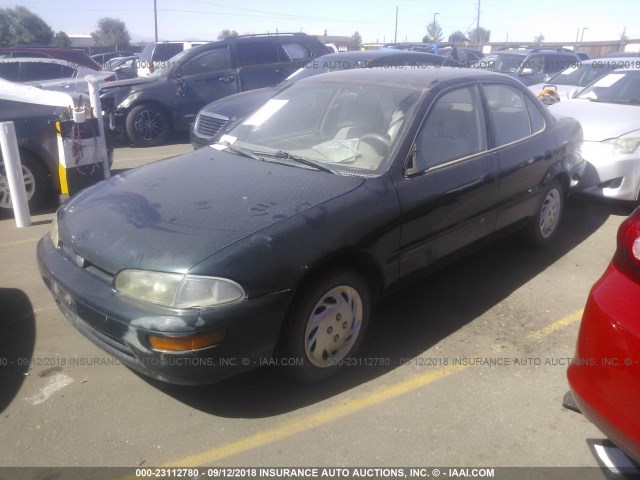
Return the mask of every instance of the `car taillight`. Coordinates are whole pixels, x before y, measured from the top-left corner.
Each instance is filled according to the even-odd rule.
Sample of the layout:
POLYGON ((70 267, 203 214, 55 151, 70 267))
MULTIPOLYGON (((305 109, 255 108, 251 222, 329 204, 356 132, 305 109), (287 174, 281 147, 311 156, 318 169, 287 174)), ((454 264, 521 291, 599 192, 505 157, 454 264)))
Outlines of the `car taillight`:
POLYGON ((620 225, 617 235, 617 248, 612 261, 613 265, 619 270, 633 280, 640 283, 640 208, 638 208, 620 225))
POLYGON ((115 74, 108 77, 103 81, 107 82, 115 81, 117 80, 117 76, 115 74))

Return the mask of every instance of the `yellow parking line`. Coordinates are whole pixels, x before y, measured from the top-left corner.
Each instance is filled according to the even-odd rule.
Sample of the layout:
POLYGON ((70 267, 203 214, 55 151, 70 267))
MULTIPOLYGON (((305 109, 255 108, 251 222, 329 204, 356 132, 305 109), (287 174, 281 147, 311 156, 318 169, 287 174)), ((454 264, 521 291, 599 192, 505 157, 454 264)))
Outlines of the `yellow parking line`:
POLYGON ((175 467, 199 466, 213 463, 227 457, 283 439, 328 423, 356 412, 388 400, 439 380, 459 371, 466 369, 468 366, 450 366, 437 371, 411 378, 396 384, 383 387, 365 396, 348 401, 305 417, 294 419, 277 427, 261 431, 253 435, 199 454, 192 455, 167 465, 168 468, 175 467))
POLYGON ((38 238, 34 238, 16 241, 12 242, 2 243, 0 244, 0 248, 21 245, 36 242, 40 240, 39 236, 38 238))
MULTIPOLYGON (((290 437, 299 433, 313 429, 349 415, 428 385, 469 368, 470 364, 453 365, 431 372, 415 376, 391 385, 381 387, 373 392, 322 410, 316 413, 291 420, 279 426, 260 431, 255 434, 209 450, 204 452, 188 456, 164 466, 169 468, 203 466, 214 464, 222 459, 290 437)), ((580 310, 542 329, 527 336, 527 339, 541 339, 564 327, 568 326, 579 319, 582 314, 580 310)))
POLYGON ((573 323, 581 319, 584 310, 579 310, 542 329, 532 333, 527 336, 527 340, 538 340, 548 336, 552 333, 573 323))

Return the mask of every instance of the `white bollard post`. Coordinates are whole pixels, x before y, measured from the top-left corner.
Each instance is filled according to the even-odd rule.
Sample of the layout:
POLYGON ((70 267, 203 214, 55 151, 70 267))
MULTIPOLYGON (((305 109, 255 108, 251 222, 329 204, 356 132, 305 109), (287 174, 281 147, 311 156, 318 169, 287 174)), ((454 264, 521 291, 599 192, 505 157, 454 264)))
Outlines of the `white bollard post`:
POLYGON ((105 178, 109 178, 111 177, 108 161, 108 154, 106 144, 106 139, 99 91, 99 81, 93 76, 87 76, 86 79, 88 83, 90 102, 92 108, 95 116, 97 119, 99 132, 101 139, 100 148, 103 154, 104 159, 103 164, 105 178))
MULTIPOLYGON (((31 221, 26 191, 15 130, 13 122, 0 122, 0 146, 2 153, 12 203, 16 222, 18 228, 27 227, 31 225, 31 221)), ((37 188, 42 188, 42 186, 37 186, 37 188)))

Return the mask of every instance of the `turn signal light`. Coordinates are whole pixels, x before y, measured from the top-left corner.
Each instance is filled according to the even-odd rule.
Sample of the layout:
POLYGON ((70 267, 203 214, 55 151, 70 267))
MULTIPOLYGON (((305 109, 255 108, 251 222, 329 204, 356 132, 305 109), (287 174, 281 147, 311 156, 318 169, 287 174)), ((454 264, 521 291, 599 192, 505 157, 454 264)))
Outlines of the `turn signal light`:
POLYGON ((195 336, 174 337, 154 336, 149 336, 148 339, 151 346, 154 350, 171 351, 190 351, 197 350, 215 345, 221 343, 224 338, 224 332, 213 332, 207 334, 195 336))

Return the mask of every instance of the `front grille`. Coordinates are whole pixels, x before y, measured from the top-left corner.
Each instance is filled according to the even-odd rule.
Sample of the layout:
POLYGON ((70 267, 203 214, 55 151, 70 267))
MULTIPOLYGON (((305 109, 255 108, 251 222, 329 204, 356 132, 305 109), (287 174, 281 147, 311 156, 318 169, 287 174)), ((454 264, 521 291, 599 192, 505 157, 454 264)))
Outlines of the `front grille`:
POLYGON ((196 121, 196 131, 199 136, 210 138, 215 137, 229 120, 229 118, 219 115, 200 112, 196 121))

